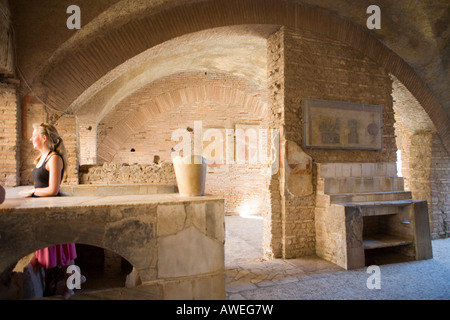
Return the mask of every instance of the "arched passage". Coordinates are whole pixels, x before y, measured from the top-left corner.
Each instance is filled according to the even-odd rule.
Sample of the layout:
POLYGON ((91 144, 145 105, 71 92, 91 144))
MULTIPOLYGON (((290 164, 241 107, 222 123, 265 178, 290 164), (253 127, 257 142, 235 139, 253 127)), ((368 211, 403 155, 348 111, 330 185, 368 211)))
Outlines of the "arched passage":
POLYGON ((121 249, 105 247, 103 242, 99 239, 101 241, 86 241, 87 237, 83 237, 82 241, 78 240, 80 236, 79 232, 75 230, 69 230, 72 228, 66 228, 63 236, 55 234, 50 232, 42 225, 38 227, 44 230, 41 232, 36 232, 35 239, 39 239, 39 244, 36 240, 32 246, 30 243, 24 243, 20 246, 17 246, 14 254, 4 255, 2 266, 3 268, 0 272, 1 273, 5 272, 9 267, 13 267, 23 258, 30 258, 34 252, 45 247, 56 245, 62 243, 76 243, 78 257, 83 254, 83 249, 78 250, 78 246, 83 247, 93 247, 110 252, 110 255, 122 257, 132 266, 139 264, 130 256, 131 252, 127 252, 121 249), (47 242, 44 246, 41 243, 47 242), (48 241, 44 240, 48 238, 48 241))
MULTIPOLYGON (((17 299, 32 299, 62 295, 67 286, 66 282, 70 281, 75 287, 77 294, 99 290, 128 287, 140 284, 138 275, 135 271, 132 275, 133 267, 127 260, 111 250, 91 245, 76 243, 77 258, 73 262, 80 272, 76 274, 73 270, 58 266, 52 269, 47 270, 39 266, 35 256, 35 250, 31 253, 19 260, 12 270, 14 272, 13 277, 16 279, 15 284, 19 289, 16 295, 17 299)), ((10 288, 10 291, 14 291, 14 286, 11 282, 5 286, 10 288)), ((12 294, 9 298, 13 298, 12 294)))

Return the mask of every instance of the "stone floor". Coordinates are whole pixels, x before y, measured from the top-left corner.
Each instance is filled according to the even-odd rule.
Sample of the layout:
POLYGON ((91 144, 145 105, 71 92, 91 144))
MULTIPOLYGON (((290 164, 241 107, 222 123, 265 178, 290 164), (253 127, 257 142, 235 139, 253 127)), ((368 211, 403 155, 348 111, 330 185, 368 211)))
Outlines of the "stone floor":
POLYGON ((262 219, 226 216, 226 223, 225 266, 226 270, 226 299, 231 300, 239 299, 258 300, 368 300, 374 299, 387 300, 450 300, 450 239, 441 239, 432 241, 433 251, 433 259, 417 261, 380 265, 380 289, 369 289, 367 285, 372 275, 367 268, 347 271, 333 264, 314 256, 288 260, 279 259, 271 260, 263 260, 262 242, 262 219))

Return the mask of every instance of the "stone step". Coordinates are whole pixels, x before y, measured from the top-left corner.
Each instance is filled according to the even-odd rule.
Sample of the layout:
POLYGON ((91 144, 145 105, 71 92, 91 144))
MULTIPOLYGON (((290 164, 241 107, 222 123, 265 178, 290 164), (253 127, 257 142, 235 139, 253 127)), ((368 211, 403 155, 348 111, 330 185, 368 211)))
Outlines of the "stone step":
POLYGON ((317 165, 318 171, 319 178, 350 177, 397 177, 397 167, 396 163, 388 162, 383 162, 381 163, 318 163, 317 165))
POLYGON ((326 178, 324 181, 324 193, 328 194, 349 193, 362 193, 377 192, 400 191, 404 191, 404 181, 402 177, 348 177, 344 178, 343 177, 339 178, 326 178))
POLYGON ((71 196, 92 196, 115 195, 137 195, 154 194, 177 193, 178 190, 176 185, 152 184, 107 184, 103 185, 89 184, 82 184, 78 185, 61 185, 61 192, 66 195, 71 196))
POLYGON ((339 203, 339 205, 347 206, 351 206, 370 207, 394 206, 399 206, 401 207, 409 205, 415 200, 411 199, 406 199, 408 200, 403 200, 383 201, 377 201, 359 202, 343 203, 339 203))
POLYGON ((393 191, 389 192, 382 192, 360 193, 347 193, 329 194, 330 198, 330 203, 333 204, 343 203, 362 202, 392 201, 401 200, 405 200, 412 199, 412 195, 410 191, 393 191))
POLYGON ((347 203, 337 203, 335 204, 350 207, 354 207, 356 206, 360 208, 362 216, 373 216, 390 215, 399 214, 401 209, 402 208, 411 205, 414 200, 412 199, 408 199, 406 200, 380 201, 355 202, 347 203))

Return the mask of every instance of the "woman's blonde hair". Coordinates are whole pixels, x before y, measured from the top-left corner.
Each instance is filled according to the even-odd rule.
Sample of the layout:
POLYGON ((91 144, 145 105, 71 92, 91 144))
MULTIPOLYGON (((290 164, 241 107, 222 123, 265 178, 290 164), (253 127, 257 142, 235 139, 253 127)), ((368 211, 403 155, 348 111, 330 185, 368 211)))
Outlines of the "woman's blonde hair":
MULTIPOLYGON (((33 128, 38 130, 41 137, 46 136, 48 141, 51 152, 55 152, 57 154, 62 157, 63 163, 63 176, 66 171, 67 157, 67 153, 62 139, 59 135, 57 129, 53 125, 46 123, 37 123, 33 124, 33 128)), ((35 159, 35 163, 37 164, 42 156, 40 156, 35 159)))

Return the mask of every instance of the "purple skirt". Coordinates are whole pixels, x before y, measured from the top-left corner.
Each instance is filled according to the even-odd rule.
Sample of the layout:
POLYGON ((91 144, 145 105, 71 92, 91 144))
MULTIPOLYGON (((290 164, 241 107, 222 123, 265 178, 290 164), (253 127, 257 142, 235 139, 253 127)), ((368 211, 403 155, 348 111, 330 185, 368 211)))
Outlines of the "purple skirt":
POLYGON ((72 260, 75 260, 77 256, 76 252, 75 243, 71 243, 67 244, 61 244, 41 249, 36 251, 36 257, 39 265, 47 269, 55 268, 58 265, 62 266, 66 266, 70 265, 72 260))

